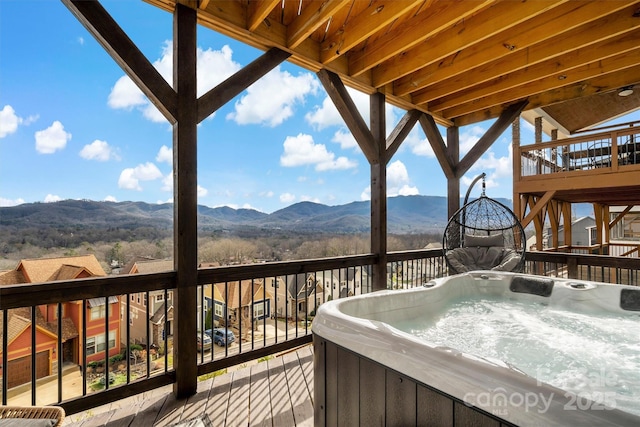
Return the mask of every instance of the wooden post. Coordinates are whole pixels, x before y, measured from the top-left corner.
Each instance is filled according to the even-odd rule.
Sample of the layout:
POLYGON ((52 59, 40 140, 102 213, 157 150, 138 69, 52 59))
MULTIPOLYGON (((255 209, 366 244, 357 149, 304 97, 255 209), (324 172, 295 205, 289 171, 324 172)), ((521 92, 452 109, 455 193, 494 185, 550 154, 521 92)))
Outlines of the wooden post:
POLYGON ((196 304, 197 264, 197 135, 198 113, 197 105, 196 46, 196 11, 188 7, 178 3, 174 12, 174 22, 173 63, 174 87, 177 93, 177 120, 173 127, 174 212, 174 268, 177 273, 177 289, 174 296, 174 307, 176 315, 174 319, 174 368, 177 376, 173 389, 177 398, 185 397, 196 393, 197 383, 197 355, 194 343, 197 331, 196 317, 194 311, 196 304))
POLYGON ((522 206, 520 194, 516 191, 517 184, 515 183, 521 181, 521 156, 520 147, 521 143, 520 126, 520 115, 518 115, 512 124, 512 162, 513 178, 514 186, 512 194, 513 211, 520 222, 524 218, 524 213, 522 206))
POLYGON ((378 255, 378 260, 373 269, 373 291, 387 289, 387 212, 386 157, 385 96, 381 93, 373 93, 370 98, 370 124, 374 147, 377 155, 377 161, 371 162, 371 251, 378 255))
MULTIPOLYGON (((451 218, 460 207, 460 176, 456 171, 455 176, 447 178, 447 192, 448 214, 448 218, 451 218)), ((459 166, 459 128, 456 126, 447 127, 447 154, 450 164, 453 165, 454 171, 459 166)))

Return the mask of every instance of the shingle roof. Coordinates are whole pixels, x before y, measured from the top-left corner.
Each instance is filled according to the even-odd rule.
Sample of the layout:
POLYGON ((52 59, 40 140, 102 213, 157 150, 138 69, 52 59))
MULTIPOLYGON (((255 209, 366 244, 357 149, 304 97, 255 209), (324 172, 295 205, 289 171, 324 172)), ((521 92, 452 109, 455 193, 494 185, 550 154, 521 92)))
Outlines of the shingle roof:
MULTIPOLYGON (((57 277, 61 274, 60 270, 64 267, 64 274, 65 276, 74 272, 79 273, 78 268, 84 269, 93 276, 106 276, 106 273, 94 255, 83 255, 79 256, 32 259, 23 259, 16 268, 17 271, 21 271, 24 275, 26 281, 23 283, 37 283, 55 280, 59 280, 57 277), (74 266, 77 270, 72 270, 74 266)), ((73 275, 71 278, 78 277, 73 275)))
POLYGON ((0 285, 16 284, 20 284, 27 283, 27 281, 22 272, 23 271, 12 270, 0 272, 0 285))
POLYGON ((129 264, 122 269, 122 274, 146 274, 163 272, 170 271, 174 270, 174 263, 172 259, 166 260, 161 260, 145 258, 136 260, 131 266, 129 264))

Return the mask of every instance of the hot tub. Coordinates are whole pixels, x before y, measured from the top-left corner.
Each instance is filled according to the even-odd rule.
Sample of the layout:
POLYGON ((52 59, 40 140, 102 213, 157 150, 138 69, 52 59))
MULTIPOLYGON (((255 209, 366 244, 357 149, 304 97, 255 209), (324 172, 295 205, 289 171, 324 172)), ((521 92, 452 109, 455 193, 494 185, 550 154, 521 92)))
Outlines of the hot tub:
MULTIPOLYGON (((628 409, 629 401, 640 401, 640 382, 617 370, 617 366, 640 362, 640 288, 627 286, 517 274, 478 271, 435 280, 419 288, 399 291, 380 291, 365 295, 327 302, 320 306, 312 326, 314 346, 314 418, 316 426, 355 425, 456 425, 589 426, 640 425, 640 407, 628 409), (549 342, 567 343, 588 353, 602 353, 609 349, 625 348, 631 354, 609 366, 580 374, 581 378, 565 378, 576 373, 557 373, 565 381, 586 383, 586 390, 560 388, 535 377, 530 364, 528 373, 510 361, 501 360, 493 355, 476 354, 475 347, 482 348, 483 327, 492 328, 492 322, 483 313, 485 301, 496 301, 506 314, 520 316, 523 307, 529 307, 527 311, 541 312, 543 321, 547 319, 546 310, 564 314, 570 329, 575 329, 578 342, 555 332, 549 332, 549 342), (457 339, 468 348, 463 351, 441 343, 432 335, 415 335, 412 325, 432 325, 437 329, 449 321, 451 311, 463 311, 467 300, 479 312, 479 320, 467 320, 467 326, 449 329, 446 336, 479 326, 479 331, 457 339), (610 343, 606 333, 603 348, 589 349, 590 342, 579 344, 586 323, 597 325, 613 315, 615 327, 623 330, 624 343, 610 343), (517 308, 503 309, 503 302, 517 308)), ((508 353, 529 354, 541 372, 566 363, 566 358, 557 363, 555 350, 545 353, 516 337, 508 346, 508 353)), ((507 334, 542 335, 545 341, 546 326, 539 326, 532 334, 515 321, 507 326, 507 334)), ((492 329, 485 334, 498 341, 492 329)))

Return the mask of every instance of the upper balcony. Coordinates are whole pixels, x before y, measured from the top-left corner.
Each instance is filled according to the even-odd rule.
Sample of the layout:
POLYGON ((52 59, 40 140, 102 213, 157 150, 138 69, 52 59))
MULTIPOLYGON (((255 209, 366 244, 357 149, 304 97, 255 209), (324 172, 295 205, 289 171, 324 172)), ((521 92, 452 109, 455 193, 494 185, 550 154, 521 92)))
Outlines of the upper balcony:
POLYGON ((554 199, 574 203, 597 203, 610 206, 624 206, 640 204, 640 128, 637 123, 604 132, 594 133, 563 139, 514 147, 514 194, 533 194, 540 197, 551 192, 554 199))

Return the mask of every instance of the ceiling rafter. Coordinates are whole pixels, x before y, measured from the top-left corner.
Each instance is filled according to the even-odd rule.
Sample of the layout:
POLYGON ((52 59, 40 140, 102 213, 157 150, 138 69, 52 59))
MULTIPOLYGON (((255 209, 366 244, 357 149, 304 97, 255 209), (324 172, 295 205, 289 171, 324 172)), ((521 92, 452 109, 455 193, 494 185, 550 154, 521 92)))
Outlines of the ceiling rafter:
MULTIPOLYGON (((582 66, 566 74, 562 71, 554 75, 548 76, 538 80, 519 85, 517 87, 505 90, 473 100, 463 104, 457 103, 449 108, 444 109, 437 105, 430 108, 446 117, 455 117, 468 114, 498 103, 506 103, 525 98, 535 92, 541 93, 558 89, 575 84, 586 85, 600 88, 611 88, 606 85, 593 83, 591 79, 598 78, 602 83, 607 75, 623 74, 640 62, 640 49, 619 54, 612 58, 599 60, 582 66)), ((640 80, 640 74, 637 78, 640 80)))
POLYGON ((481 43, 477 43, 438 62, 429 64, 419 70, 397 80, 394 84, 394 93, 402 96, 429 86, 433 87, 435 83, 464 74, 470 68, 476 68, 483 65, 494 62, 502 58, 508 59, 518 52, 523 52, 526 48, 554 37, 559 32, 565 32, 592 20, 601 15, 603 10, 610 11, 611 7, 601 2, 584 4, 580 2, 571 2, 558 6, 543 14, 536 16, 516 27, 495 35, 481 43))
POLYGON ((501 32, 545 11, 564 2, 564 0, 551 1, 543 0, 523 3, 508 1, 498 3, 446 30, 426 40, 420 45, 408 50, 373 69, 373 83, 377 88, 424 67, 427 64, 439 61, 467 47, 501 32))
MULTIPOLYGON (((632 47, 615 46, 617 43, 628 44, 620 34, 631 32, 640 27, 640 20, 631 18, 627 9, 618 12, 556 36, 544 43, 540 43, 472 69, 474 76, 473 85, 475 86, 494 81, 512 73, 529 73, 534 74, 534 70, 540 66, 547 68, 548 72, 535 78, 556 73, 558 69, 567 70, 574 68, 594 60, 588 58, 604 58, 615 54, 615 50, 623 51, 632 47)), ((471 86, 464 75, 458 75, 450 79, 435 82, 412 94, 413 101, 418 104, 423 104, 444 96, 453 97, 455 92, 462 91, 471 86)))
POLYGON ((264 21, 271 12, 282 0, 255 0, 250 2, 249 3, 249 10, 247 22, 247 28, 251 31, 255 31, 258 26, 264 21))
POLYGON ((349 52, 349 70, 354 75, 358 75, 401 53, 421 43, 426 39, 443 30, 451 27, 461 20, 493 4, 496 0, 487 0, 483 1, 468 1, 456 2, 452 7, 443 2, 436 2, 432 8, 428 8, 405 22, 399 27, 388 33, 373 43, 368 44, 362 50, 349 52), (428 31, 418 31, 426 27, 428 31))
POLYGON ((402 1, 394 0, 378 0, 372 2, 363 12, 354 17, 325 40, 321 45, 321 63, 326 64, 334 60, 342 54, 378 31, 379 27, 388 25, 408 10, 413 9, 424 0, 406 0, 402 1))
POLYGON ((199 24, 263 51, 275 48, 290 54, 288 61, 315 73, 325 70, 337 75, 344 85, 368 94, 383 93, 387 102, 406 111, 416 110, 429 114, 440 124, 447 126, 462 126, 500 117, 504 110, 522 100, 529 100, 528 108, 541 110, 565 135, 640 108, 640 78, 635 65, 640 66, 633 43, 640 33, 640 0, 521 0, 236 0, 142 0, 172 13, 179 2, 196 8, 199 24), (632 96, 622 99, 616 95, 618 89, 635 84, 638 89, 632 96), (572 113, 577 109, 587 112, 579 117, 572 113))
POLYGON ((301 14, 287 27, 287 45, 291 48, 295 48, 307 38, 315 31, 326 23, 331 18, 334 13, 342 8, 350 2, 350 0, 327 0, 322 2, 313 2, 308 6, 302 9, 301 14))

